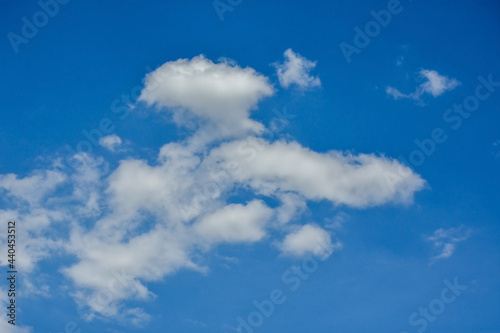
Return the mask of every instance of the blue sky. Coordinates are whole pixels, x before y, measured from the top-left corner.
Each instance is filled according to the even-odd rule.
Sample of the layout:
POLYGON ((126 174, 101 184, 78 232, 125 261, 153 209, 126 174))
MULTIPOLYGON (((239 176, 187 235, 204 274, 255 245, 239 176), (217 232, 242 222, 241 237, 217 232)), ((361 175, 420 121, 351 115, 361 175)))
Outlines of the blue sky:
POLYGON ((500 333, 499 269, 500 67, 500 5, 495 1, 294 1, 280 2, 236 0, 151 1, 143 2, 7 1, 1 3, 0 172, 0 271, 7 277, 7 221, 16 220, 17 314, 15 327, 6 321, 9 284, 0 279, 1 332, 311 332, 456 332, 500 333))

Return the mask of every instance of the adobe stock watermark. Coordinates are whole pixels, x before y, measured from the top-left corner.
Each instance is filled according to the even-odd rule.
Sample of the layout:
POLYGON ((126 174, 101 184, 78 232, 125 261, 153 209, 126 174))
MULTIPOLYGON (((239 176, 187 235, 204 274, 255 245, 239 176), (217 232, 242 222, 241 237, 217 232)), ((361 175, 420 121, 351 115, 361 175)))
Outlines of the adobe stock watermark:
MULTIPOLYGON (((191 217, 195 216, 203 209, 203 205, 211 200, 217 199, 228 185, 230 184, 237 174, 241 171, 241 167, 240 163, 236 161, 223 164, 220 171, 210 173, 209 176, 211 180, 202 185, 201 184, 196 187, 189 203, 179 205, 178 208, 183 220, 188 221, 191 217)), ((272 140, 289 125, 289 120, 298 116, 295 114, 289 114, 285 106, 281 112, 276 109, 271 109, 275 116, 271 119, 270 128, 267 133, 267 139, 272 140)), ((254 160, 259 152, 264 149, 260 144, 260 140, 253 140, 247 139, 238 146, 238 154, 247 156, 245 161, 250 162, 254 160)))
POLYGON ((224 21, 224 13, 233 11, 235 7, 239 6, 243 1, 244 0, 214 0, 212 4, 221 22, 224 21))
POLYGON ((15 53, 19 54, 19 46, 23 44, 28 44, 30 40, 31 40, 37 36, 40 30, 48 24, 51 18, 55 17, 60 12, 60 5, 67 5, 71 0, 41 0, 37 2, 40 10, 34 13, 30 19, 24 15, 21 19, 22 24, 19 35, 13 32, 8 32, 7 37, 15 53))
MULTIPOLYGON (((269 293, 269 297, 261 301, 254 300, 253 305, 256 310, 251 312, 244 318, 239 315, 236 319, 238 325, 236 329, 237 333, 252 333, 264 324, 266 318, 270 318, 275 311, 276 307, 285 303, 287 299, 286 292, 278 288, 273 290, 269 293)), ((316 247, 312 256, 304 259, 300 265, 294 265, 288 268, 281 276, 282 283, 287 287, 290 292, 294 292, 298 290, 304 281, 308 280, 314 272, 316 272, 319 266, 319 262, 323 262, 327 260, 333 252, 333 248, 326 248, 320 243, 316 247)))
MULTIPOLYGON (((459 285, 457 277, 454 277, 453 283, 446 279, 443 281, 446 287, 442 289, 438 297, 430 301, 428 305, 423 307, 419 307, 418 311, 413 312, 408 319, 409 326, 415 327, 417 332, 420 333, 424 332, 428 327, 430 323, 434 322, 447 308, 451 303, 455 302, 460 295, 467 289, 467 285, 459 285)), ((400 333, 408 333, 407 331, 403 331, 400 333)))
POLYGON ((366 23, 363 30, 357 26, 354 27, 355 34, 353 40, 353 45, 346 42, 341 42, 339 46, 348 64, 352 62, 351 58, 353 54, 358 54, 370 44, 371 40, 379 35, 382 29, 387 27, 391 22, 394 15, 400 14, 403 10, 403 6, 401 5, 399 0, 390 0, 387 4, 387 9, 383 9, 377 12, 373 10, 369 13, 374 19, 366 23))
MULTIPOLYGON (((481 102, 487 100, 500 86, 500 81, 494 81, 490 73, 487 78, 482 76, 478 76, 479 83, 476 87, 473 94, 466 96, 461 103, 455 103, 452 107, 445 110, 442 116, 443 121, 454 131, 458 130, 462 125, 465 120, 469 118, 473 113, 479 109, 481 102)), ((403 164, 413 167, 419 167, 434 153, 439 145, 447 141, 448 137, 446 130, 440 127, 437 127, 433 129, 428 137, 421 140, 415 138, 414 142, 417 148, 411 151, 406 159, 401 154, 398 158, 403 164)), ((397 173, 390 172, 386 171, 384 175, 388 184, 394 188, 394 184, 403 178, 410 176, 413 172, 410 170, 405 170, 405 168, 399 167, 397 173)))

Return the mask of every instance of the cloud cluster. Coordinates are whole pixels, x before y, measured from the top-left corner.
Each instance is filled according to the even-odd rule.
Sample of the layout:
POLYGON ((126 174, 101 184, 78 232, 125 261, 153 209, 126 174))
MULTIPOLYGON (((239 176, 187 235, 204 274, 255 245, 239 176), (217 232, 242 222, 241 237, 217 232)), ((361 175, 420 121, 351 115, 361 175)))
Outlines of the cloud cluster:
POLYGON ((175 113, 175 119, 180 124, 186 124, 191 116, 199 117, 207 122, 210 130, 224 137, 243 135, 249 132, 261 133, 264 128, 261 124, 249 118, 250 112, 262 98, 272 95, 274 91, 267 78, 251 68, 243 68, 231 65, 229 62, 215 63, 201 55, 190 59, 181 59, 166 63, 147 75, 145 82, 145 87, 138 100, 145 102, 149 105, 156 105, 159 110, 167 110, 175 113))
POLYGON ((401 99, 412 99, 417 101, 421 99, 422 95, 427 94, 437 97, 443 94, 444 92, 453 90, 460 85, 459 81, 453 78, 449 78, 446 76, 440 75, 437 71, 432 70, 423 69, 419 71, 419 78, 424 81, 416 88, 414 92, 407 94, 403 93, 396 88, 389 86, 386 87, 386 94, 396 100, 401 99))
MULTIPOLYGON (((300 217, 308 210, 307 202, 325 200, 336 206, 363 208, 391 203, 410 203, 415 193, 424 187, 424 180, 394 159, 374 154, 354 154, 337 151, 318 153, 294 141, 268 141, 260 137, 265 125, 249 117, 261 99, 274 93, 268 78, 250 68, 243 68, 227 61, 215 63, 202 56, 168 62, 147 75, 140 99, 161 112, 169 112, 181 127, 194 120, 198 129, 191 137, 162 145, 154 162, 131 157, 123 159, 114 170, 100 157, 83 154, 74 155, 75 169, 66 169, 57 165, 23 178, 13 175, 0 175, 0 189, 7 199, 7 209, 0 209, 0 216, 18 219, 24 226, 26 243, 31 245, 21 262, 32 270, 43 258, 60 253, 72 256, 74 261, 59 270, 73 287, 71 294, 80 306, 86 307, 99 316, 118 318, 140 325, 150 318, 143 310, 125 302, 148 301, 156 297, 147 284, 184 269, 208 272, 204 254, 221 244, 253 243, 267 240, 285 255, 299 257, 312 253, 320 242, 327 255, 340 246, 332 240, 332 230, 312 222, 304 223, 300 217), (404 168, 408 176, 388 183, 386 173, 395 173, 404 168)), ((307 76, 312 63, 287 50, 288 61, 277 70, 287 86, 293 83, 302 87, 319 85, 319 79, 307 76)), ((111 149, 120 144, 120 140, 112 136, 104 138, 101 144, 111 149)))

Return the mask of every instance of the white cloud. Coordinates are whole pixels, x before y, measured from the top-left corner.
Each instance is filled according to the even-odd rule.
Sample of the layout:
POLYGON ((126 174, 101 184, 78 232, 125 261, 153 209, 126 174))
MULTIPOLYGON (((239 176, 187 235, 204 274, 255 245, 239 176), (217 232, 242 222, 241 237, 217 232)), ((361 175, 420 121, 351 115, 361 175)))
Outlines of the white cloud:
POLYGON ((261 240, 265 235, 265 228, 268 221, 272 215, 272 210, 259 200, 254 200, 246 205, 236 204, 231 204, 203 217, 199 222, 194 225, 194 230, 204 238, 208 239, 211 242, 253 242, 261 240))
POLYGON ((43 171, 37 170, 32 175, 19 179, 15 174, 0 175, 0 190, 5 189, 7 196, 24 200, 31 204, 36 204, 43 198, 50 193, 54 191, 56 187, 65 181, 65 175, 58 171, 54 170, 47 170, 43 171))
POLYGON ((453 90, 455 88, 460 85, 459 81, 453 78, 449 78, 446 76, 440 75, 436 70, 430 70, 422 69, 419 73, 419 78, 424 80, 415 90, 415 91, 409 94, 405 94, 400 91, 396 88, 389 86, 386 87, 386 92, 388 96, 390 96, 396 100, 406 98, 413 99, 419 101, 422 95, 426 93, 432 95, 433 97, 437 97, 443 94, 444 92, 453 90))
POLYGON ((386 88, 386 94, 392 97, 396 100, 404 98, 413 98, 412 96, 405 94, 401 93, 398 89, 388 86, 386 88))
POLYGON ((149 314, 145 313, 143 309, 139 308, 132 308, 134 309, 129 309, 125 311, 124 316, 126 318, 126 322, 131 322, 134 326, 138 327, 142 327, 146 324, 151 320, 151 316, 149 314))
POLYGON ((289 88, 293 83, 303 89, 317 87, 321 86, 321 82, 318 77, 310 76, 309 72, 316 67, 316 62, 311 61, 294 52, 290 49, 287 49, 284 53, 285 61, 282 63, 276 64, 278 78, 282 87, 289 88))
POLYGON ((177 114, 176 120, 181 124, 185 124, 185 112, 207 121, 212 130, 217 132, 219 136, 238 136, 249 132, 258 133, 263 132, 263 125, 249 118, 250 112, 262 98, 273 94, 273 89, 266 77, 258 73, 252 68, 243 68, 227 62, 214 63, 201 55, 190 59, 182 59, 165 63, 147 76, 145 80, 145 86, 138 100, 145 102, 149 105, 156 104, 159 108, 164 107, 177 114))
MULTIPOLYGON (((193 239, 184 227, 177 225, 175 229, 156 224, 153 228, 148 231, 126 238, 114 239, 112 235, 101 232, 99 227, 89 233, 82 233, 77 231, 73 232, 70 251, 78 255, 80 261, 72 266, 63 269, 63 273, 72 279, 79 291, 73 295, 80 303, 90 307, 93 311, 108 316, 122 316, 120 302, 126 299, 146 301, 152 299, 155 295, 151 293, 141 281, 158 281, 164 276, 172 273, 182 268, 201 270, 189 257, 188 247, 193 239)), ((129 221, 121 220, 122 225, 127 225, 129 221)))
POLYGON ((177 183, 171 180, 176 175, 175 171, 166 167, 156 166, 158 167, 148 165, 146 161, 142 160, 126 160, 121 162, 119 166, 112 174, 109 179, 109 185, 107 192, 112 195, 111 199, 114 207, 118 210, 135 212, 140 209, 153 209, 161 205, 165 198, 170 195, 171 191, 176 189, 172 186, 177 183))
POLYGON ((325 230, 313 224, 307 224, 287 235, 279 247, 284 254, 299 257, 310 255, 330 256, 334 249, 339 247, 339 244, 334 245, 331 240, 330 234, 325 230))
POLYGON ((456 249, 457 244, 466 240, 471 236, 471 230, 467 229, 464 230, 464 225, 457 228, 442 229, 444 228, 437 229, 431 236, 426 236, 425 239, 426 241, 431 242, 437 254, 432 257, 430 262, 431 264, 438 260, 450 258, 452 256, 456 249))
POLYGON ((294 219, 299 217, 307 208, 306 199, 302 196, 298 195, 294 193, 280 193, 278 196, 280 201, 282 202, 282 205, 276 209, 277 219, 280 224, 284 224, 289 222, 294 219))
POLYGON ((422 69, 420 72, 421 77, 425 78, 427 81, 423 82, 420 86, 423 91, 430 94, 434 97, 436 97, 444 93, 444 92, 452 90, 458 86, 460 82, 453 78, 451 79, 445 76, 440 75, 437 71, 433 70, 428 70, 422 69))
POLYGON ((256 138, 250 138, 246 140, 236 141, 222 145, 211 152, 212 163, 232 163, 239 166, 239 170, 234 175, 234 179, 242 184, 247 184, 258 193, 265 195, 272 195, 284 191, 296 192, 311 200, 327 199, 333 203, 357 207, 373 206, 391 202, 411 202, 414 192, 421 190, 425 183, 420 177, 408 168, 403 166, 397 161, 385 157, 366 154, 353 155, 335 151, 321 154, 310 150, 295 142, 288 143, 281 141, 272 143, 256 138), (393 184, 388 183, 385 176, 387 172, 397 174, 402 167, 409 176, 395 179, 393 184))
MULTIPOLYGON (((61 222, 67 217, 64 212, 54 209, 53 197, 55 192, 68 182, 68 176, 59 170, 51 169, 47 170, 36 170, 28 176, 21 178, 14 174, 0 175, 0 193, 5 194, 2 196, 7 205, 8 209, 0 209, 0 217, 4 221, 16 221, 16 233, 23 241, 16 244, 17 248, 16 261, 18 268, 28 273, 34 269, 38 261, 51 255, 54 250, 60 249, 62 242, 49 234, 44 234, 51 224, 61 222)), ((0 242, 0 249, 6 254, 7 248, 6 237, 1 237, 0 242)), ((0 259, 0 264, 7 265, 7 257, 0 259)))
POLYGON ((113 152, 122 144, 122 141, 120 137, 115 134, 110 135, 102 137, 99 141, 99 144, 104 147, 113 152))
MULTIPOLYGON (((17 249, 16 258, 17 268, 28 274, 35 268, 37 263, 44 258, 48 257, 55 251, 61 249, 63 242, 50 235, 45 234, 52 223, 59 223, 66 217, 64 213, 57 211, 37 207, 32 209, 0 210, 0 219, 3 221, 16 221, 16 233, 23 241, 16 244, 17 249)), ((7 236, 0 237, 0 250, 7 254, 7 236)), ((0 257, 0 265, 8 265, 8 257, 0 257)))

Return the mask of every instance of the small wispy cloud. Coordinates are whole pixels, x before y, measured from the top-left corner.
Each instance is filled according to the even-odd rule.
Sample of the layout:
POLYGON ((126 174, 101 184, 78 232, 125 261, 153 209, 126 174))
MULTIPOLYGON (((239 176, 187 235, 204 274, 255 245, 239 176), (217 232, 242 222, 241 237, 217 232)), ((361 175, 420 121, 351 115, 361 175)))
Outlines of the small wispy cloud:
POLYGON ((350 216, 346 213, 341 211, 341 212, 337 213, 334 217, 325 219, 325 228, 334 231, 342 229, 347 220, 349 220, 350 216))
POLYGON ((396 63, 397 66, 399 66, 403 65, 405 60, 403 55, 401 55, 401 56, 397 58, 396 63))
POLYGON ((104 147, 113 152, 122 144, 122 141, 120 137, 114 134, 103 137, 99 140, 99 144, 104 147))
POLYGON ((495 158, 500 158, 500 140, 496 140, 493 144, 494 149, 493 154, 495 158))
POLYGON ((396 100, 405 98, 420 101, 421 97, 425 94, 429 94, 435 97, 441 96, 444 92, 453 90, 454 89, 461 84, 459 81, 454 78, 448 78, 447 76, 441 75, 436 71, 432 70, 423 69, 419 71, 419 78, 424 81, 418 86, 416 88, 414 92, 408 94, 402 93, 399 89, 389 86, 386 87, 386 94, 396 100))
POLYGON ((302 89, 306 89, 321 86, 320 78, 309 75, 309 72, 316 67, 316 62, 311 61, 292 51, 292 49, 287 49, 284 53, 285 61, 282 63, 275 64, 280 85, 285 88, 289 88, 293 83, 302 89))
POLYGON ((469 229, 465 229, 463 225, 459 226, 461 227, 455 228, 444 229, 442 228, 438 229, 430 236, 425 236, 425 240, 431 243, 437 253, 437 254, 431 257, 430 264, 432 264, 438 260, 450 258, 452 256, 456 249, 457 244, 466 240, 470 237, 472 231, 469 229))

